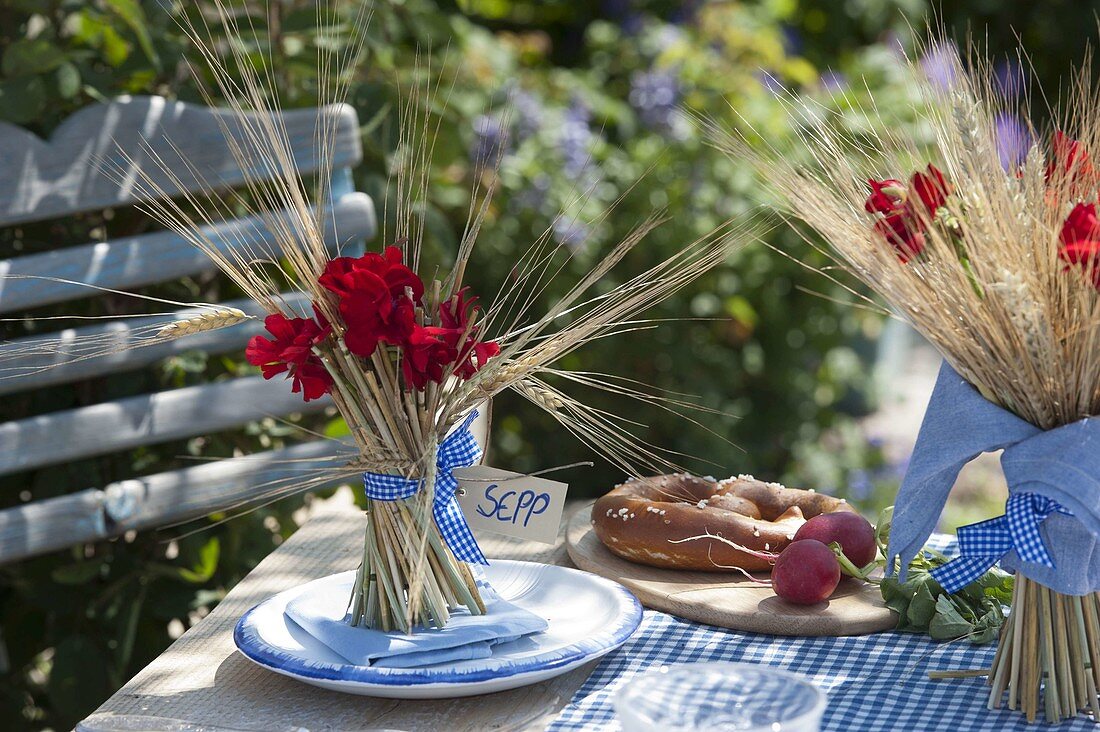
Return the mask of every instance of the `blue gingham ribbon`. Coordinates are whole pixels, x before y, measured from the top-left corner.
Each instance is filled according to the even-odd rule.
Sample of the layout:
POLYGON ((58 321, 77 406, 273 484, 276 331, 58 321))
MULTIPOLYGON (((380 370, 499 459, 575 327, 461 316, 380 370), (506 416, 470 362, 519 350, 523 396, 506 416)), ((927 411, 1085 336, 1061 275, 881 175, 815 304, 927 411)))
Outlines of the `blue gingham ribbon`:
MULTIPOLYGON (((472 465, 481 457, 481 449, 469 428, 478 415, 476 410, 470 414, 459 428, 455 430, 440 443, 437 453, 433 503, 433 516, 445 542, 459 560, 470 563, 488 564, 473 535, 455 498, 458 483, 451 472, 455 469, 472 465)), ((369 472, 364 472, 365 493, 368 498, 381 501, 392 501, 411 497, 423 487, 424 479, 407 478, 397 475, 369 472)))
POLYGON ((933 532, 962 467, 982 453, 1003 450, 1000 461, 1010 496, 1005 517, 959 532, 970 537, 961 549, 969 560, 942 572, 950 582, 969 575, 972 568, 989 566, 988 558, 999 551, 1003 569, 1018 573, 1064 595, 1083 595, 1100 590, 1100 418, 1088 417, 1046 430, 1027 422, 999 404, 986 399, 945 361, 936 382, 906 473, 895 502, 888 552, 887 574, 896 573, 904 581, 907 566, 933 532))
POLYGON ((1007 500, 1005 515, 958 528, 959 557, 933 570, 931 574, 947 592, 955 592, 980 577, 1013 548, 1023 560, 1054 569, 1055 564, 1048 551, 1040 531, 1040 524, 1053 513, 1073 514, 1050 498, 1035 493, 1014 493, 1007 500))

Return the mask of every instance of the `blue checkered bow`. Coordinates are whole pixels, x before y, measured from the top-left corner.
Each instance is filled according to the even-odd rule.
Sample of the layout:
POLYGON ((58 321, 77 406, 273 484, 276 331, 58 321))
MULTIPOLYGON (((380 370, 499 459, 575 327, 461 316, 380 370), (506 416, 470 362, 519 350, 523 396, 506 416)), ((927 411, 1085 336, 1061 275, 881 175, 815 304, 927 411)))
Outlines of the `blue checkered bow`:
POLYGON ((1014 493, 1007 500, 1006 515, 958 528, 959 557, 933 570, 931 574, 947 592, 955 592, 980 577, 1010 551, 1015 549, 1021 559, 1051 568, 1056 568, 1040 532, 1040 524, 1055 511, 1067 515, 1073 514, 1050 498, 1034 493, 1014 493))
MULTIPOLYGON (((481 449, 469 428, 478 415, 476 409, 466 419, 463 424, 440 443, 437 454, 433 504, 433 516, 445 542, 459 560, 470 563, 488 564, 473 535, 455 498, 458 483, 451 472, 456 468, 471 466, 481 457, 481 449)), ((373 500, 392 501, 411 497, 423 487, 424 480, 383 473, 364 472, 365 495, 373 500)))

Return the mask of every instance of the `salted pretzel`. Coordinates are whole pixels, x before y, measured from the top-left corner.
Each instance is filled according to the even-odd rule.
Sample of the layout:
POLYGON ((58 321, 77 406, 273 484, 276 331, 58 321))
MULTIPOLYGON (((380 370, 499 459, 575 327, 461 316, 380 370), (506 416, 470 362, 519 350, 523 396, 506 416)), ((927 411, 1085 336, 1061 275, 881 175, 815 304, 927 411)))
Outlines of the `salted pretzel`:
POLYGON ((822 513, 853 510, 845 501, 809 490, 792 489, 743 475, 721 481, 682 474, 675 474, 631 480, 618 486, 594 503, 592 521, 597 536, 610 551, 628 560, 657 567, 703 571, 723 571, 731 566, 750 571, 770 570, 770 562, 764 557, 739 550, 706 534, 717 535, 754 552, 778 553, 792 541, 794 534, 806 520, 822 513))

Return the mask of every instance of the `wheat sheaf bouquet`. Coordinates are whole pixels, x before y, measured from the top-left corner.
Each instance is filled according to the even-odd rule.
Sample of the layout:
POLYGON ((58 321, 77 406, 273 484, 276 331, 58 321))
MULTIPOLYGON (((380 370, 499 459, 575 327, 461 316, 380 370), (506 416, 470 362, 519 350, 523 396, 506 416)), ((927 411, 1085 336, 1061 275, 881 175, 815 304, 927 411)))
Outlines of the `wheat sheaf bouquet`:
POLYGON ((1001 462, 1010 490, 1005 515, 959 529, 960 556, 932 574, 950 592, 975 580, 998 561, 1016 574, 1011 617, 1004 626, 989 676, 989 706, 1022 710, 1031 721, 1041 713, 1052 723, 1088 710, 1100 722, 1100 682, 1100 572, 1100 421, 1092 418, 1100 412, 1100 159, 1100 97, 1086 70, 1079 73, 1050 130, 1005 125, 1024 110, 1004 99, 991 64, 975 51, 964 59, 942 40, 935 45, 951 83, 923 81, 914 63, 918 100, 910 111, 920 124, 898 125, 887 110, 859 110, 871 124, 855 134, 813 101, 790 99, 789 110, 801 137, 799 155, 753 154, 744 135, 710 125, 711 140, 727 153, 752 159, 789 217, 806 224, 841 268, 859 279, 938 348, 945 358, 894 512, 888 565, 903 581, 907 565, 933 531, 960 468, 982 452, 1004 449, 1001 462), (1004 159, 1006 126, 1023 144, 1018 155, 1004 159))
MULTIPOLYGON (((452 263, 444 272, 421 261, 430 163, 448 92, 442 71, 418 60, 399 107, 399 141, 391 175, 397 195, 384 205, 382 230, 395 234, 380 250, 343 256, 325 245, 335 131, 322 123, 316 132, 320 173, 309 181, 299 174, 278 107, 278 91, 266 54, 253 52, 255 30, 235 10, 215 0, 201 16, 206 27, 183 23, 207 68, 195 69, 211 106, 229 106, 224 129, 237 165, 246 175, 244 196, 223 192, 214 181, 207 192, 173 200, 151 176, 119 168, 118 179, 137 188, 143 209, 205 253, 234 284, 266 311, 265 333, 250 340, 245 357, 269 379, 280 378, 307 402, 328 395, 348 426, 353 444, 326 465, 303 465, 293 480, 265 486, 263 497, 272 499, 344 478, 365 483, 367 521, 362 554, 348 607, 347 623, 389 631, 445 626, 457 607, 478 615, 486 610, 469 565, 486 562, 455 500, 457 486, 452 470, 478 461, 481 452, 469 428, 481 404, 509 388, 551 413, 568 430, 629 471, 667 464, 661 452, 633 436, 627 419, 585 406, 544 380, 549 376, 648 400, 678 412, 683 400, 624 386, 627 381, 555 369, 554 364, 589 341, 650 326, 640 315, 727 258, 732 246, 750 236, 752 224, 726 224, 634 277, 609 274, 662 220, 658 212, 641 222, 542 312, 532 312, 552 280, 565 272, 570 252, 552 238, 552 226, 525 248, 496 294, 472 292, 463 275, 475 262, 478 236, 490 209, 496 177, 482 169, 471 190, 472 207, 452 263), (240 213, 261 216, 275 243, 256 243, 240 238, 230 247, 206 234, 211 224, 240 213), (212 41, 211 26, 222 29, 224 41, 212 41)), ((240 323, 249 317, 239 310, 197 304, 196 316, 141 330, 123 348, 136 348, 240 323)), ((364 33, 341 54, 319 50, 320 102, 341 103, 362 56, 364 33)), ((39 341, 33 353, 6 353, 5 358, 64 354, 67 360, 111 354, 119 345, 98 340, 83 343, 39 341)), ((367 21, 363 7, 346 18, 338 3, 317 10, 332 32, 353 34, 367 21)), ((163 157, 151 144, 142 154, 156 161, 163 157)), ((175 182, 173 170, 162 162, 158 173, 175 182)), ((579 206, 587 192, 576 192, 579 206)))

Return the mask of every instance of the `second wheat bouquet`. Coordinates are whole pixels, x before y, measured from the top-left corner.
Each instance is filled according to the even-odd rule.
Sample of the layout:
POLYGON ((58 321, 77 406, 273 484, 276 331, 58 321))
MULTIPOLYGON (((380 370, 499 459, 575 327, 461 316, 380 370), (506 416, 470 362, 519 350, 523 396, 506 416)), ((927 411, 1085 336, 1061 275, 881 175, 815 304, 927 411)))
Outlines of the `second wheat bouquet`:
POLYGON ((886 302, 890 313, 906 320, 941 352, 945 360, 894 510, 888 569, 902 574, 935 527, 960 468, 979 453, 1003 449, 1002 463, 1010 492, 1005 515, 959 529, 960 557, 932 573, 949 592, 966 585, 999 561, 1016 574, 1013 609, 989 675, 991 708, 1004 705, 1054 722, 1088 709, 1100 720, 1100 560, 1094 549, 1100 536, 1100 398, 1100 170, 1093 161, 1100 152, 1100 98, 1086 70, 1079 73, 1051 129, 1025 123, 1026 103, 1015 106, 1000 93, 992 63, 973 52, 966 61, 942 39, 933 48, 948 70, 949 84, 920 80, 920 66, 913 63, 915 102, 906 112, 915 125, 879 108, 857 110, 868 124, 860 129, 845 126, 839 115, 812 101, 789 98, 790 117, 802 140, 793 155, 753 151, 742 134, 710 126, 712 141, 726 152, 754 162, 785 213, 809 226, 809 241, 827 241, 826 253, 886 302), (1006 146, 1020 146, 1018 154, 1005 155, 1006 146))

